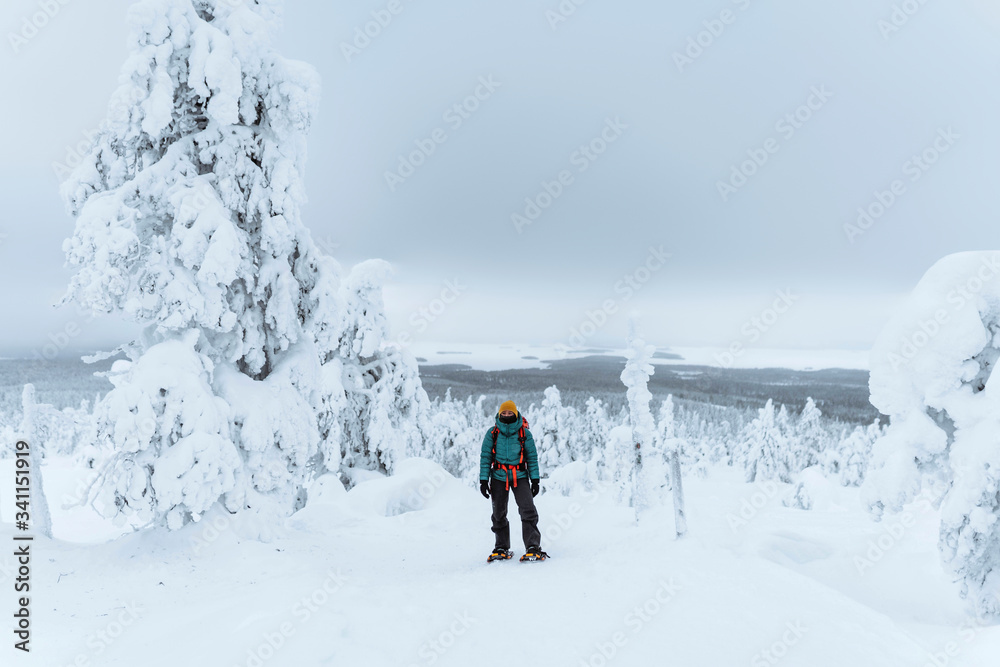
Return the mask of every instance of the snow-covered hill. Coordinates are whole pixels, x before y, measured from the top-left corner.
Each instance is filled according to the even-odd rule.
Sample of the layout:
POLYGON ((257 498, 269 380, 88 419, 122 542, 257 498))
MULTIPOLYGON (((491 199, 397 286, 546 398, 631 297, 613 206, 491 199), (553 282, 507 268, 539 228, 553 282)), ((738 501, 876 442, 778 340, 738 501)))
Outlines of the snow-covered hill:
MULTIPOLYGON (((485 563, 491 544, 488 502, 428 460, 403 461, 392 478, 373 475, 347 492, 332 477, 323 478, 310 489, 310 500, 269 543, 240 537, 253 530, 217 510, 177 532, 148 532, 106 541, 118 532, 88 509, 59 510, 74 494, 77 475, 66 460, 52 459, 46 469, 57 540, 35 542, 32 654, 17 664, 169 667, 183 663, 216 667, 473 665, 502 660, 515 664, 564 665, 801 665, 805 666, 992 665, 1000 648, 1000 628, 979 628, 967 616, 937 560, 934 535, 938 518, 917 508, 874 524, 860 507, 856 490, 830 486, 820 476, 806 476, 812 511, 783 507, 788 485, 744 484, 732 468, 712 468, 706 478, 686 480, 690 535, 676 542, 670 507, 648 511, 636 527, 629 509, 616 506, 599 489, 563 496, 548 491, 538 498, 544 547, 553 558, 543 564, 485 563)), ((0 461, 0 498, 11 498, 11 461, 0 461)), ((0 579, 11 579, 10 556, 0 558, 0 579)), ((0 523, 0 539, 10 544, 12 526, 0 523)), ((3 520, 11 521, 10 506, 3 504, 3 520)), ((515 512, 511 534, 520 535, 515 512)))

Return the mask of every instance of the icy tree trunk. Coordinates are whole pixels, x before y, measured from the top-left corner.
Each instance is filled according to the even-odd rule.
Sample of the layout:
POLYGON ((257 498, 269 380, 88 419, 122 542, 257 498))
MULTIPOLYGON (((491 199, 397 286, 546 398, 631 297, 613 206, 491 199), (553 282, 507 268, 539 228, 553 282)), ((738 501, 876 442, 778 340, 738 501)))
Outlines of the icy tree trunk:
POLYGON ((671 481, 672 485, 675 520, 675 531, 678 538, 685 535, 687 531, 682 483, 681 469, 679 456, 679 452, 675 447, 670 456, 671 481))
POLYGON ((21 427, 21 439, 29 444, 29 472, 30 476, 29 495, 29 503, 32 526, 37 532, 48 538, 52 537, 51 519, 43 485, 41 442, 35 439, 34 425, 36 408, 35 397, 35 390, 32 384, 25 384, 22 395, 22 407, 23 413, 21 427))
POLYGON ((632 467, 632 505, 634 509, 636 521, 638 520, 640 509, 644 509, 643 494, 643 490, 641 485, 642 477, 642 460, 641 441, 637 436, 635 430, 633 430, 633 439, 636 440, 634 451, 635 456, 632 467))

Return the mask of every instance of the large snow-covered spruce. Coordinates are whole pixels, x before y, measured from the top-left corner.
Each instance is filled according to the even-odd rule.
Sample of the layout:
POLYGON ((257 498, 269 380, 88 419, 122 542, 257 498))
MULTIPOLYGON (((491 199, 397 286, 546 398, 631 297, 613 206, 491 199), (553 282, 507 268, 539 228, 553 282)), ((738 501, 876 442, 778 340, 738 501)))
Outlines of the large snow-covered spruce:
POLYGON ((275 2, 229 2, 222 0, 143 0, 130 7, 131 51, 95 147, 63 186, 63 195, 77 220, 75 233, 63 246, 75 271, 67 297, 102 312, 118 312, 154 328, 161 337, 190 328, 202 330, 202 345, 255 379, 268 376, 278 355, 303 338, 302 330, 310 308, 309 293, 317 279, 316 252, 300 219, 306 132, 318 105, 318 77, 310 67, 281 58, 269 45, 275 2))
POLYGON ((871 403, 891 419, 890 426, 873 447, 871 466, 863 487, 865 502, 878 517, 886 510, 897 511, 927 488, 941 505, 940 546, 942 557, 962 584, 962 594, 968 597, 980 613, 1000 614, 1000 386, 992 374, 1000 349, 1000 252, 964 252, 943 258, 928 271, 880 335, 871 353, 871 403))
MULTIPOLYGON (((96 408, 100 442, 111 451, 95 494, 106 513, 119 514, 136 525, 183 526, 221 499, 231 511, 248 510, 269 516, 286 514, 303 503, 302 487, 310 475, 336 469, 360 446, 341 442, 372 426, 362 449, 389 470, 396 454, 384 455, 395 442, 381 425, 398 422, 392 395, 400 387, 392 356, 377 352, 382 338, 361 335, 371 311, 343 314, 364 290, 353 285, 371 272, 364 268, 342 283, 338 264, 318 251, 301 220, 306 134, 317 109, 319 81, 312 67, 282 58, 270 45, 282 4, 274 0, 141 0, 130 7, 131 49, 96 145, 63 186, 63 194, 77 227, 63 247, 75 272, 66 298, 96 311, 122 315, 145 326, 141 341, 123 348, 131 360, 117 362, 111 377, 115 387, 96 408), (355 369, 382 382, 361 381, 350 373, 355 369)), ((380 332, 384 321, 369 325, 380 332)))

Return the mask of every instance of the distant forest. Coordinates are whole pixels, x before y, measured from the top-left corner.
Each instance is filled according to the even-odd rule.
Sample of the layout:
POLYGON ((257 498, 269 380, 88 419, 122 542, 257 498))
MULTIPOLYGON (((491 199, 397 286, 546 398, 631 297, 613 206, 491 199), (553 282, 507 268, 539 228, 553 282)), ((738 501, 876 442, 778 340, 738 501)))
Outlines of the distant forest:
MULTIPOLYGON (((648 386, 657 404, 670 393, 682 404, 705 404, 742 409, 759 409, 770 398, 795 413, 800 412, 807 397, 812 397, 825 417, 855 425, 870 424, 879 414, 868 402, 868 371, 833 369, 814 371, 797 371, 782 369, 728 369, 719 367, 658 365, 648 386)), ((583 409, 586 399, 592 396, 602 399, 614 413, 625 405, 625 389, 619 378, 625 362, 623 357, 595 355, 581 358, 548 361, 549 368, 494 371, 475 370, 461 364, 419 365, 422 383, 430 398, 443 397, 450 387, 453 400, 487 395, 487 405, 511 398, 524 406, 541 403, 544 389, 553 385, 558 386, 564 404, 583 409)), ((0 360, 0 409, 11 422, 20 412, 21 391, 25 383, 35 383, 39 402, 53 404, 56 408, 79 407, 82 398, 92 403, 95 396, 108 392, 111 383, 93 373, 109 369, 110 360, 91 365, 78 360, 23 360, 0 360)))
MULTIPOLYGON (((680 402, 708 404, 743 409, 762 407, 769 398, 796 413, 801 411, 808 397, 812 397, 825 417, 856 425, 871 423, 880 414, 869 402, 868 371, 837 369, 802 371, 782 369, 731 369, 710 366, 658 365, 648 385, 657 403, 671 393, 680 402)), ((618 378, 626 362, 623 357, 594 355, 575 359, 550 360, 548 369, 520 369, 496 371, 475 370, 463 364, 420 365, 422 384, 431 398, 442 397, 450 387, 452 399, 478 398, 481 393, 498 403, 510 397, 520 404, 541 403, 544 388, 555 385, 559 388, 564 403, 581 409, 590 395, 601 399, 615 412, 625 405, 625 388, 618 378)))

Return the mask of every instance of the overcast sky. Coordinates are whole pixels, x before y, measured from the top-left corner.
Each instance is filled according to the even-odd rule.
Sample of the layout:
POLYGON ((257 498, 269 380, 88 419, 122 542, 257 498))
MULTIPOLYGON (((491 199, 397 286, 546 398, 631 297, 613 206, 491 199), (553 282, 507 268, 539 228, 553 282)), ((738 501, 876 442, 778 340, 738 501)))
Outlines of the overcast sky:
MULTIPOLYGON (((891 30, 895 0, 820 2, 590 0, 556 23, 559 1, 401 0, 402 10, 366 44, 345 56, 344 48, 387 2, 290 0, 278 44, 285 55, 314 64, 323 78, 323 101, 310 137, 305 220, 319 242, 345 265, 380 256, 397 267, 386 297, 395 332, 440 341, 571 343, 571 332, 610 300, 614 313, 585 342, 621 346, 627 310, 639 310, 647 338, 659 345, 726 345, 735 341, 762 347, 868 347, 893 307, 934 261, 953 251, 995 248, 1000 170, 1000 11, 985 0, 926 3, 891 30), (899 194, 881 217, 850 241, 844 228, 896 181, 899 194), (444 140, 408 177, 390 186, 385 175, 436 131, 444 140), (570 178, 540 216, 518 229, 511 218, 535 198, 565 170, 570 178), (757 340, 747 340, 744 325, 772 305, 780 290, 792 305, 757 340), (425 329, 418 313, 456 283, 459 295, 425 329), (730 181, 733 167, 757 155, 745 181, 730 181), (647 275, 642 267, 660 247, 671 257, 647 275), (616 289, 626 275, 635 276, 639 290, 616 289), (446 111, 464 103, 475 109, 463 117, 446 111), (926 151, 933 164, 911 162, 926 151), (577 152, 591 143, 601 155, 577 152)), ((135 329, 114 319, 89 321, 70 308, 52 309, 69 280, 60 246, 73 227, 57 194, 56 164, 102 120, 126 52, 126 2, 70 1, 25 44, 10 41, 38 7, 37 0, 5 0, 0 13, 4 42, 0 47, 0 199, 0 291, 3 307, 0 356, 31 354, 70 325, 68 352, 123 342, 135 329)))

